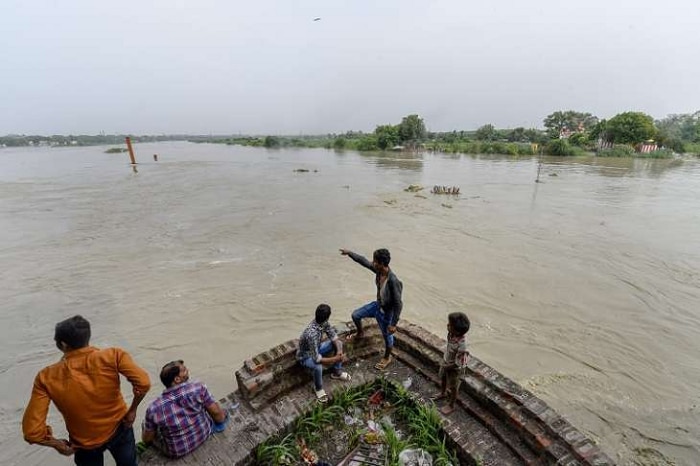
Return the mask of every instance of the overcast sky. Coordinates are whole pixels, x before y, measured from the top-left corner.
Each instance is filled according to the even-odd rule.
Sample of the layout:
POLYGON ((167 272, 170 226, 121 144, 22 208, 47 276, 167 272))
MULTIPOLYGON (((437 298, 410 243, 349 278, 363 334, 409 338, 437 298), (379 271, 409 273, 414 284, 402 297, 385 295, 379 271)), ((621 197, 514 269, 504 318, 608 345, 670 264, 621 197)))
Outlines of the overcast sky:
POLYGON ((265 133, 286 134, 340 132, 347 130, 372 130, 377 124, 398 123, 403 115, 416 113, 424 117, 429 130, 473 129, 488 122, 500 127, 541 127, 543 118, 552 111, 570 109, 589 112, 604 118, 628 110, 644 111, 657 118, 700 110, 700 0, 540 0, 438 1, 388 0, 258 1, 192 0, 0 0, 0 133, 57 134, 133 133, 138 134, 183 133, 198 134, 265 133))

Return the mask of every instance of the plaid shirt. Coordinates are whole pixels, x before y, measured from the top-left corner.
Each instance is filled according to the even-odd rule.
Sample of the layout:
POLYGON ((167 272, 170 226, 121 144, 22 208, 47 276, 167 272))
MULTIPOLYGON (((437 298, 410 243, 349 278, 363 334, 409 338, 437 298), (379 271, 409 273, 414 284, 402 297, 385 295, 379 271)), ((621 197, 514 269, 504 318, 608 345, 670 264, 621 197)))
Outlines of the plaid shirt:
POLYGON ((193 451, 205 441, 212 433, 213 421, 207 412, 205 408, 216 402, 206 387, 201 382, 190 381, 165 389, 160 396, 150 404, 146 411, 144 429, 157 432, 163 444, 166 454, 172 457, 181 457, 193 451))
POLYGON ((444 355, 444 359, 445 363, 450 364, 454 363, 458 369, 464 369, 467 365, 469 354, 467 347, 467 341, 466 334, 460 337, 448 334, 447 345, 444 355))
POLYGON ((307 358, 311 358, 318 363, 322 357, 319 353, 319 349, 323 334, 326 333, 331 342, 337 338, 337 333, 327 320, 324 324, 318 324, 314 319, 302 333, 300 337, 298 350, 296 356, 299 361, 303 361, 307 358))

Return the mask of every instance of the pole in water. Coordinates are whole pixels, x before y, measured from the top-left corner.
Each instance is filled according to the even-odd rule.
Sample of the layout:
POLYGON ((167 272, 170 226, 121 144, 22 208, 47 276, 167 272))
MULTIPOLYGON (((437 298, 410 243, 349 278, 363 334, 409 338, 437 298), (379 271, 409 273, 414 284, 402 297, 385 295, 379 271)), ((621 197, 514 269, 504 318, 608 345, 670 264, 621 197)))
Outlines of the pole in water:
POLYGON ((132 145, 130 137, 126 137, 125 139, 127 146, 131 162, 132 165, 136 165, 136 163, 132 145))

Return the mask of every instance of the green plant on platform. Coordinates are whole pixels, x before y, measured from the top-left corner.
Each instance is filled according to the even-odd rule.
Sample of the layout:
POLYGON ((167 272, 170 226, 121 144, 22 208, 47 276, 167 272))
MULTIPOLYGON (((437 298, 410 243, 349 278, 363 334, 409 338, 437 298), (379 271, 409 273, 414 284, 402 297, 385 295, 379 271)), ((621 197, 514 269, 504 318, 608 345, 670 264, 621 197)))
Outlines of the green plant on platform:
POLYGON ((346 390, 341 389, 333 392, 331 406, 340 406, 344 411, 366 401, 372 390, 372 385, 366 385, 364 386, 357 387, 346 390))
POLYGON ((388 404, 383 408, 391 411, 407 425, 408 429, 404 438, 399 438, 394 427, 388 423, 382 423, 383 436, 387 450, 387 465, 398 465, 398 454, 407 448, 421 448, 432 455, 435 466, 459 465, 455 454, 448 447, 440 416, 433 405, 425 405, 418 401, 414 394, 402 386, 386 378, 382 377, 372 383, 342 391, 334 392, 331 402, 326 405, 318 404, 297 419, 290 434, 280 440, 271 439, 259 446, 256 452, 257 464, 274 466, 291 464, 291 460, 299 457, 299 448, 296 439, 303 439, 309 448, 316 448, 323 440, 325 431, 339 428, 346 432, 348 451, 356 447, 367 429, 360 425, 346 425, 343 421, 344 416, 358 406, 366 406, 369 395, 380 390, 388 404))
POLYGON ((256 460, 258 464, 262 464, 274 466, 285 466, 294 464, 299 455, 299 450, 293 434, 289 434, 280 441, 275 441, 275 439, 270 439, 259 446, 256 450, 256 460))
POLYGON ((393 466, 398 465, 398 458, 400 453, 404 450, 412 446, 408 440, 402 440, 398 435, 394 427, 386 423, 382 423, 382 427, 384 434, 385 443, 387 454, 388 465, 393 466))

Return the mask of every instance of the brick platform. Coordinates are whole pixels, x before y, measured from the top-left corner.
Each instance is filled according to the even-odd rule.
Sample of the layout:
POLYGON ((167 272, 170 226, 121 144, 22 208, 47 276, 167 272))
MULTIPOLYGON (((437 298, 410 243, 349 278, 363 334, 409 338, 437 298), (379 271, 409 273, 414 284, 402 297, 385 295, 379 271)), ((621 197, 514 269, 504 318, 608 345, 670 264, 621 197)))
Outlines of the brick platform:
MULTIPOLYGON (((474 465, 478 459, 483 466, 535 465, 578 465, 607 466, 615 463, 593 443, 542 401, 472 355, 460 390, 459 408, 444 420, 449 445, 457 452, 461 464, 474 465)), ((232 399, 240 402, 239 407, 231 411, 231 420, 225 432, 214 435, 194 453, 180 460, 169 460, 150 448, 141 458, 140 465, 202 465, 206 466, 251 465, 254 448, 270 436, 285 432, 299 415, 316 405, 311 377, 298 366, 294 358, 297 342, 293 340, 277 346, 246 361, 235 374, 239 389, 220 401, 228 404, 232 399)), ((411 379, 410 390, 425 403, 438 388, 437 372, 446 341, 416 325, 402 321, 395 335, 395 360, 383 374, 388 378, 401 382, 411 379)), ((366 326, 366 338, 344 345, 350 360, 345 369, 354 376, 351 383, 336 381, 324 376, 324 387, 328 393, 373 381, 381 374, 372 367, 383 350, 383 341, 376 326, 366 326)), ((355 330, 351 322, 335 326, 341 336, 355 330)))

